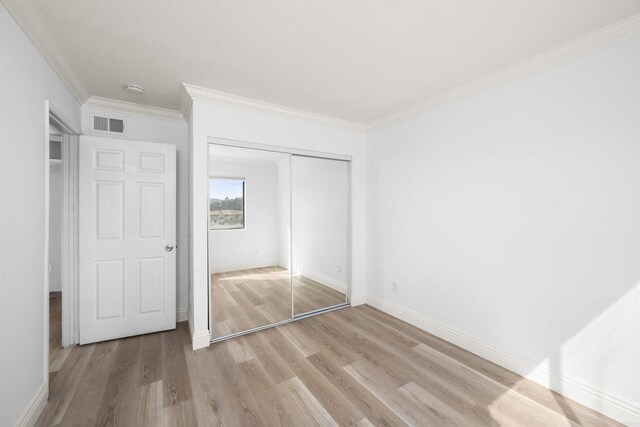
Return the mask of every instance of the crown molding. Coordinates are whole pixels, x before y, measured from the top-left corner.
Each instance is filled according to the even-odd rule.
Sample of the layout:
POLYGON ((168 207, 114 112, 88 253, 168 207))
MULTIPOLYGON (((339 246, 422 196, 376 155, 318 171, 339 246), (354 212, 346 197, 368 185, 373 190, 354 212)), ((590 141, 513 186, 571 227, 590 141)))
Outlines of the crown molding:
POLYGON ((185 119, 180 111, 145 105, 123 101, 106 98, 91 96, 84 105, 89 107, 93 107, 117 112, 133 114, 143 116, 183 122, 185 121, 185 119))
POLYGON ((56 42, 52 31, 48 23, 43 17, 34 2, 11 0, 1 0, 15 20, 62 81, 77 101, 82 105, 89 97, 89 92, 86 86, 81 80, 66 58, 64 52, 56 42))
POLYGON ((634 37, 640 35, 640 14, 637 14, 557 46, 544 52, 479 78, 455 87, 429 98, 424 101, 368 124, 367 129, 374 130, 388 124, 414 117, 440 107, 452 104, 486 91, 506 84, 513 81, 542 71, 634 37))
MULTIPOLYGON (((191 101, 199 101, 240 108, 246 110, 275 115, 280 116, 286 116, 354 130, 363 131, 368 128, 365 124, 344 120, 270 103, 214 90, 185 83, 183 83, 183 93, 187 94, 191 101)), ((187 118, 190 107, 189 100, 184 98, 181 101, 181 110, 187 118)))
POLYGON ((187 88, 188 85, 182 82, 180 91, 179 110, 182 114, 184 118, 188 121, 191 112, 192 104, 192 97, 188 91, 187 88))

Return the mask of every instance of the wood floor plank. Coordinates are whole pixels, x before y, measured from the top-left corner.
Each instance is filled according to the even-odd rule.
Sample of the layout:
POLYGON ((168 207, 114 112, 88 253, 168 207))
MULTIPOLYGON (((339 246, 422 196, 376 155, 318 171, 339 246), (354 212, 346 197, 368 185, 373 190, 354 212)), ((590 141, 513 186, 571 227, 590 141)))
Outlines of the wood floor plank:
POLYGON ((386 342, 387 335, 383 334, 364 333, 357 329, 350 329, 344 333, 340 333, 339 328, 341 324, 327 315, 325 328, 327 332, 332 331, 335 338, 342 341, 343 345, 348 348, 350 343, 356 343, 359 350, 357 355, 364 364, 369 364, 371 370, 377 369, 391 380, 395 381, 398 388, 407 383, 413 381, 430 390, 457 410, 465 411, 467 416, 479 425, 490 425, 492 421, 491 415, 486 407, 476 405, 474 398, 470 399, 465 391, 466 383, 453 383, 460 388, 451 387, 450 372, 435 365, 424 364, 424 366, 414 363, 407 350, 403 350, 386 342))
POLYGON ((180 401, 179 403, 163 408, 163 416, 166 426, 185 427, 197 427, 198 425, 195 413, 194 402, 190 399, 188 400, 180 401))
POLYGON ((333 419, 342 425, 348 425, 353 424, 362 418, 363 416, 357 408, 350 400, 341 399, 339 394, 334 393, 335 388, 331 384, 301 353, 296 351, 294 346, 285 338, 280 334, 280 327, 276 330, 269 330, 270 336, 269 341, 276 351, 288 364, 291 370, 296 374, 296 378, 303 383, 308 390, 321 402, 326 411, 330 413, 333 419))
MULTIPOLYGON (((370 358, 365 358, 365 363, 370 363, 401 383, 406 383, 412 381, 429 390, 435 395, 457 410, 463 412, 478 425, 490 425, 493 421, 487 407, 475 405, 478 401, 474 395, 467 390, 470 385, 456 380, 459 378, 451 371, 450 367, 434 364, 433 361, 415 357, 412 353, 402 346, 388 344, 389 334, 355 328, 353 332, 354 336, 361 340, 361 345, 373 346, 377 345, 381 348, 372 351, 384 355, 385 359, 394 361, 394 364, 381 364, 370 358), (378 338, 383 344, 373 344, 378 338)), ((490 396, 489 389, 477 392, 481 396, 490 396)))
POLYGON ((146 426, 150 427, 162 425, 165 423, 163 407, 162 386, 161 381, 143 383, 139 385, 136 394, 136 426, 146 426))
POLYGON ((61 296, 57 295, 49 298, 49 311, 51 322, 50 320, 49 335, 49 372, 52 373, 56 372, 61 368, 70 352, 72 348, 62 348, 62 330, 60 326, 62 319, 62 300, 61 296))
POLYGON ((415 371, 403 365, 399 366, 393 353, 393 349, 388 347, 379 337, 373 338, 368 338, 350 328, 345 328, 338 322, 328 317, 317 325, 328 335, 335 339, 345 349, 349 349, 356 360, 362 360, 378 368, 397 382, 397 388, 405 384, 412 380, 416 375, 415 371))
POLYGON ((184 351, 188 344, 186 337, 185 325, 183 324, 177 327, 182 328, 185 333, 179 334, 171 332, 162 332, 162 352, 163 356, 162 363, 163 403, 165 408, 190 399, 192 396, 189 375, 184 375, 188 370, 184 351))
MULTIPOLYGON (((65 426, 78 426, 97 425, 97 419, 109 375, 112 369, 116 351, 119 345, 119 341, 109 341, 95 344, 92 354, 84 374, 73 395, 68 408, 62 420, 61 424, 65 426)), ((54 422, 44 412, 39 419, 46 423, 42 425, 54 425, 54 422)), ((55 394, 51 391, 50 403, 55 394)), ((72 352, 76 352, 80 348, 74 348, 72 352)))
POLYGON ((271 379, 276 383, 282 382, 295 376, 293 372, 281 357, 277 353, 269 343, 263 334, 255 333, 257 334, 251 334, 245 337, 247 342, 253 351, 253 352, 271 379))
POLYGON ((366 418, 362 418, 364 419, 358 421, 356 424, 357 427, 371 427, 375 426, 366 418))
POLYGON ((201 351, 187 351, 185 354, 189 370, 190 381, 194 398, 194 407, 198 424, 204 426, 220 426, 224 425, 225 400, 226 393, 224 389, 224 380, 218 374, 218 363, 214 363, 216 350, 222 349, 222 345, 205 349, 201 351))
POLYGON ((277 383, 271 380, 263 367, 259 361, 254 359, 238 364, 239 370, 243 378, 245 386, 249 387, 256 402, 260 410, 260 422, 266 425, 273 426, 280 425, 285 426, 290 425, 294 425, 296 420, 295 416, 287 411, 284 402, 285 398, 277 388, 277 383))
POLYGON ((141 341, 138 337, 120 339, 108 377, 97 418, 97 425, 126 425, 130 420, 135 419, 136 410, 135 405, 135 391, 137 376, 137 367, 141 341))
POLYGON ((469 421, 465 420, 463 415, 450 406, 445 403, 427 390, 412 382, 411 382, 398 389, 400 395, 409 401, 429 412, 429 415, 434 417, 437 424, 448 425, 446 424, 461 426, 472 425, 469 421))
POLYGON ((343 370, 342 367, 335 363, 325 353, 321 352, 308 357, 308 359, 335 387, 339 391, 340 391, 345 399, 350 399, 366 417, 377 425, 384 426, 396 426, 405 424, 399 417, 357 381, 343 370))
POLYGON ((141 348, 139 364, 139 368, 138 385, 144 385, 156 382, 162 379, 162 361, 163 357, 162 352, 162 334, 148 334, 141 337, 141 348))
MULTIPOLYGON (((459 384, 464 383, 466 392, 470 398, 474 397, 480 403, 484 403, 489 407, 492 403, 511 396, 511 390, 498 382, 491 379, 461 363, 423 344, 420 344, 413 349, 431 362, 450 368, 448 378, 450 382, 454 381, 459 384)), ((553 420, 560 422, 564 417, 539 403, 525 396, 518 394, 518 399, 511 401, 510 407, 513 411, 506 415, 511 417, 511 422, 548 423, 553 420), (520 413, 518 408, 522 405, 536 409, 524 419, 519 419, 520 413)), ((492 415, 500 411, 493 410, 492 415)), ((572 420, 567 420, 568 423, 573 424, 572 420)))
POLYGON ((553 410, 558 413, 584 425, 599 425, 611 421, 601 414, 579 405, 569 411, 565 410, 566 398, 501 367, 426 332, 405 323, 400 320, 367 306, 360 306, 354 310, 364 315, 369 319, 375 320, 398 333, 410 336, 415 339, 462 363, 511 389, 515 389, 524 395, 553 410))
POLYGON ((439 424, 437 420, 424 418, 424 414, 414 403, 402 398, 390 377, 387 377, 381 372, 363 365, 360 361, 342 368, 378 398, 381 402, 387 406, 399 417, 406 423, 410 425, 417 425, 426 424, 430 425, 439 424))
POLYGON ((330 336, 324 333, 321 329, 317 327, 317 323, 312 319, 306 319, 297 323, 302 332, 317 344, 316 347, 321 349, 326 353, 331 355, 334 360, 342 366, 350 364, 356 361, 352 354, 337 342, 330 336))
POLYGON ((86 346, 78 351, 71 353, 61 368, 56 373, 49 384, 51 396, 49 402, 44 411, 46 412, 45 417, 52 419, 53 424, 59 423, 65 416, 72 399, 75 391, 90 360, 90 357, 94 349, 94 346, 86 346))
MULTIPOLYGON (((620 424, 464 350, 370 307, 360 306, 304 319, 294 323, 215 344, 205 349, 192 351, 187 323, 179 323, 177 330, 71 348, 64 359, 58 358, 58 370, 51 373, 49 401, 37 422, 37 426, 273 426, 354 425, 358 426, 447 425, 482 426, 540 425, 551 426, 616 426, 620 424)), ((277 270, 265 268, 249 271, 248 278, 254 280, 254 297, 239 297, 241 303, 225 306, 225 315, 240 315, 239 322, 249 322, 247 310, 255 310, 262 314, 289 309, 291 305, 275 300, 270 306, 263 294, 280 279, 272 280, 277 270), (258 298, 262 299, 263 305, 253 306, 258 298)), ((238 292, 243 285, 236 283, 229 292, 238 292)), ((230 319, 219 323, 230 330, 230 319)), ((222 275, 223 280, 236 276, 222 275)))
MULTIPOLYGON (((410 349, 421 343, 421 342, 399 331, 394 330, 382 322, 375 321, 373 322, 366 318, 356 318, 350 326, 351 326, 369 335, 384 337, 385 340, 393 345, 410 349)), ((335 313, 337 316, 338 312, 335 313)))
MULTIPOLYGON (((452 361, 451 359, 445 360, 429 358, 422 360, 417 359, 413 357, 408 352, 409 361, 404 354, 396 352, 396 356, 398 360, 404 360, 407 366, 412 366, 412 369, 422 366, 431 370, 429 377, 424 376, 418 371, 414 371, 416 375, 416 381, 427 383, 432 380, 441 379, 440 384, 449 386, 449 394, 445 393, 445 397, 449 398, 454 394, 465 397, 467 401, 468 415, 480 415, 482 420, 488 422, 492 419, 492 415, 485 409, 478 412, 478 406, 470 402, 479 402, 486 405, 490 401, 506 392, 509 389, 487 378, 483 381, 469 381, 475 376, 471 374, 463 375, 457 374, 453 369, 459 368, 464 369, 465 365, 457 363, 447 363, 452 361)), ((430 348, 422 344, 416 348, 430 348)), ((435 387, 435 391, 442 391, 442 388, 435 387)), ((449 399, 449 403, 456 407, 460 405, 454 404, 449 399)))
POLYGON ((282 397, 285 407, 284 405, 286 413, 296 414, 297 425, 304 426, 323 426, 314 417, 314 415, 296 395, 286 386, 284 381, 276 386, 279 393, 282 397))
POLYGON ((246 337, 238 337, 238 339, 232 340, 227 343, 227 346, 232 356, 236 363, 240 363, 257 358, 251 347, 247 341, 246 337))
POLYGON ((290 323, 277 328, 279 332, 290 341, 291 344, 305 357, 315 353, 318 350, 315 342, 307 336, 301 329, 297 323, 290 323))
POLYGON ((300 408, 304 408, 305 412, 320 426, 338 426, 338 424, 302 382, 299 378, 295 377, 280 383, 281 388, 289 392, 287 397, 294 400, 298 403, 300 408))
POLYGON ((228 342, 222 342, 205 351, 208 357, 207 363, 210 363, 213 374, 213 378, 217 380, 216 386, 219 387, 216 401, 212 402, 216 407, 223 425, 231 425, 235 426, 250 425, 260 425, 260 409, 250 389, 245 384, 239 371, 238 366, 230 353, 228 346, 228 342))

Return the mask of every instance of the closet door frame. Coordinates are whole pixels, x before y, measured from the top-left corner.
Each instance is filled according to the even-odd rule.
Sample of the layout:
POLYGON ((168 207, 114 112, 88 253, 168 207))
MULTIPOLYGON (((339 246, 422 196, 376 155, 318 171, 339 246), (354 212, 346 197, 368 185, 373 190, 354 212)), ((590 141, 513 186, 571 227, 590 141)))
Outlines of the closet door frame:
MULTIPOLYGON (((291 318, 219 337, 213 337, 213 325, 211 277, 210 263, 207 261, 207 270, 208 276, 207 287, 208 316, 210 336, 210 342, 213 343, 233 338, 321 314, 337 310, 351 306, 352 280, 352 185, 351 166, 352 156, 287 147, 221 138, 208 137, 208 144, 273 152, 277 152, 290 155, 331 160, 343 161, 347 163, 348 178, 347 235, 347 288, 346 299, 344 303, 316 310, 296 316, 294 304, 293 273, 291 268, 291 318)), ((292 224, 293 213, 292 192, 293 182, 290 178, 290 220, 292 224)), ((290 237, 290 263, 293 263, 293 231, 290 237)), ((207 260, 209 259, 210 233, 207 233, 207 260)), ((207 176, 211 175, 209 159, 207 165, 208 171, 207 176)), ((292 173, 292 167, 289 172, 292 173)), ((209 214, 207 211, 207 219, 209 214)))

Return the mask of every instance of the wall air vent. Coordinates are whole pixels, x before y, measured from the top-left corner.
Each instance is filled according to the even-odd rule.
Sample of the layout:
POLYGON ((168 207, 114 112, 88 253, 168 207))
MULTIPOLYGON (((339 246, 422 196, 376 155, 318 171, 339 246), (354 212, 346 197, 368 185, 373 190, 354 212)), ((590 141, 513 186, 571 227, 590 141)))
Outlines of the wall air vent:
POLYGON ((104 131, 108 131, 109 129, 109 119, 105 117, 94 116, 94 130, 104 131))
POLYGON ((119 119, 114 119, 110 118, 109 121, 109 131, 112 132, 123 133, 124 131, 124 124, 123 120, 119 119))
POLYGON ((124 133, 124 121, 121 119, 117 119, 98 116, 94 116, 94 130, 106 132, 124 133))

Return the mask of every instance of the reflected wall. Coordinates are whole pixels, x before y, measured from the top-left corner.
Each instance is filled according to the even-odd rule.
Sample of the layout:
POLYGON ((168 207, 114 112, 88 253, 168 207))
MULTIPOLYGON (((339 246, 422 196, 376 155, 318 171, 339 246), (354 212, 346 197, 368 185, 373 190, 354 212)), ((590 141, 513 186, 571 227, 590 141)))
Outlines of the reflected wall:
POLYGON ((349 187, 349 163, 345 161, 293 155, 291 160, 292 178, 292 211, 294 314, 298 315, 315 311, 347 302, 349 267, 348 257, 349 187))

